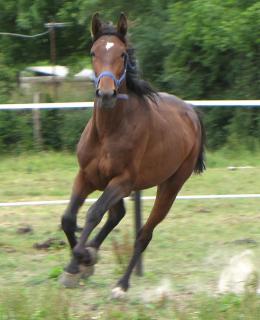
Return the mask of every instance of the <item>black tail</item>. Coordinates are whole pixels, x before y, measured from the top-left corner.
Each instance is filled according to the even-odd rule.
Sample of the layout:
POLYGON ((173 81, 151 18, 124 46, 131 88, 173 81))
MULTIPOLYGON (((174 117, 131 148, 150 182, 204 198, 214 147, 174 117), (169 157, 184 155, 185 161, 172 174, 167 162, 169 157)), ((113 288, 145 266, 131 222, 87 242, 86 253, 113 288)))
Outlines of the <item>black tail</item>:
POLYGON ((195 109, 196 112, 198 117, 201 129, 201 140, 200 149, 196 165, 194 169, 194 172, 195 174, 199 174, 203 172, 206 168, 205 161, 205 156, 206 138, 206 133, 204 125, 202 120, 202 116, 201 112, 197 109, 195 109))

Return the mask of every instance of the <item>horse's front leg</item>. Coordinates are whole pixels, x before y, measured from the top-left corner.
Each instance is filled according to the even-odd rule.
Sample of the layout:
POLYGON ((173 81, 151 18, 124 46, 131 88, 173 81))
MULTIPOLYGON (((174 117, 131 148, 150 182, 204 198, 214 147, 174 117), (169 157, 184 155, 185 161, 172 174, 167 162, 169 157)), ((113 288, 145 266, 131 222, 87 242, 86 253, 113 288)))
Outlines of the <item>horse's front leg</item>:
POLYGON ((87 242, 87 247, 91 247, 97 250, 98 250, 105 239, 108 235, 123 218, 125 215, 126 210, 125 212, 124 202, 122 198, 117 204, 113 206, 109 209, 108 218, 106 222, 99 232, 97 234, 92 240, 87 242))
POLYGON ((88 183, 85 176, 84 172, 79 171, 76 177, 74 182, 71 196, 70 201, 62 217, 61 221, 61 225, 63 230, 66 235, 71 248, 73 249, 77 242, 75 233, 77 229, 77 214, 80 208, 83 204, 86 198, 93 190, 93 189, 88 183))
MULTIPOLYGON (((96 262, 96 253, 94 248, 86 247, 85 245, 91 233, 95 227, 99 224, 103 217, 106 211, 107 211, 118 203, 123 198, 129 195, 132 189, 132 184, 127 174, 120 176, 115 178, 110 181, 100 198, 90 208, 87 213, 85 225, 80 238, 78 242, 75 246, 72 251, 73 255, 71 262, 66 269, 66 277, 63 277, 63 284, 69 283, 73 282, 73 287, 80 278, 80 266, 86 266, 91 265, 96 262), (71 278, 74 277, 74 280, 71 278), (66 278, 68 278, 68 282, 66 278)), ((102 242, 103 238, 107 232, 102 235, 98 242, 102 242)))

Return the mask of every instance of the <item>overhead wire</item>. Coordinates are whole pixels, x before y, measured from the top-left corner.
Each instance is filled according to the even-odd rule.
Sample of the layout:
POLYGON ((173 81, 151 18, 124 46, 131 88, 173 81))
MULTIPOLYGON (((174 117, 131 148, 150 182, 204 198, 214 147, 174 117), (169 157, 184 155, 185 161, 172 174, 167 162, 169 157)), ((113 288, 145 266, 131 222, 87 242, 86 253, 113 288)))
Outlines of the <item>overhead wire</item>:
POLYGON ((33 35, 29 35, 14 33, 4 32, 0 32, 0 35, 6 36, 10 36, 24 38, 26 39, 31 38, 35 38, 43 36, 49 33, 50 31, 51 30, 47 30, 47 31, 33 35))

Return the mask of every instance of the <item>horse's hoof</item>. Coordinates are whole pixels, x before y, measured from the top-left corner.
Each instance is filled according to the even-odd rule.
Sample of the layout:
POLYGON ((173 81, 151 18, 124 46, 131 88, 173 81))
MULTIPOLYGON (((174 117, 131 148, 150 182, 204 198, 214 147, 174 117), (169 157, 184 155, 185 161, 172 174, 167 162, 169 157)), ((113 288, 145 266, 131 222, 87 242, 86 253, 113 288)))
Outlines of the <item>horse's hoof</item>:
POLYGON ((114 289, 113 287, 111 294, 113 299, 118 299, 120 300, 125 299, 126 295, 126 291, 125 291, 120 287, 115 287, 114 289))
POLYGON ((69 273, 65 271, 64 271, 60 277, 59 279, 59 283, 63 285, 64 287, 69 288, 73 288, 77 287, 78 284, 81 278, 82 272, 81 272, 74 274, 69 273))
POLYGON ((95 266, 94 268, 94 265, 85 266, 87 265, 79 265, 79 271, 81 271, 75 274, 74 274, 64 271, 62 275, 60 276, 59 280, 60 284, 61 284, 67 288, 76 288, 79 283, 80 279, 86 279, 94 274, 95 266))

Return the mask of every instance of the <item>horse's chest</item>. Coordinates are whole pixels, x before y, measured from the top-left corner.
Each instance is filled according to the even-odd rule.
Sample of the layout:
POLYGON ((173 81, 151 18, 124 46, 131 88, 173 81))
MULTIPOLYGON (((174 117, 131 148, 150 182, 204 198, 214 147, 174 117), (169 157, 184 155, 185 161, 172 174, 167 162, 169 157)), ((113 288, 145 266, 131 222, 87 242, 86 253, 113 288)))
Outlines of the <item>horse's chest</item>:
POLYGON ((94 186, 98 189, 104 189, 111 179, 116 176, 120 174, 124 166, 120 159, 123 160, 118 153, 118 156, 113 154, 105 148, 100 148, 99 150, 93 153, 91 158, 89 162, 85 165, 85 171, 89 179, 94 186))
POLYGON ((109 151, 103 151, 98 158, 97 169, 100 176, 104 178, 109 178, 114 176, 117 172, 117 168, 118 164, 116 160, 109 151))

